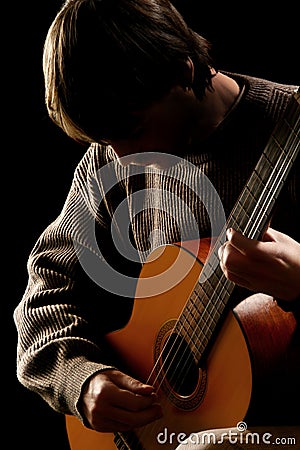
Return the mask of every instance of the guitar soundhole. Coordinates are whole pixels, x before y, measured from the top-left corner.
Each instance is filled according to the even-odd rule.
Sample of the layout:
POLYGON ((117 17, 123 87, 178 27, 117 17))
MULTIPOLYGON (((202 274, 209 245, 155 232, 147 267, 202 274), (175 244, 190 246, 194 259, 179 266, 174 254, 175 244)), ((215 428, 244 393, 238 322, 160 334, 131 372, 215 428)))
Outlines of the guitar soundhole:
POLYGON ((154 374, 156 377, 156 382, 168 398, 168 400, 180 409, 189 411, 196 409, 203 400, 207 385, 207 373, 205 367, 198 367, 189 346, 184 337, 175 332, 176 320, 172 318, 162 326, 157 336, 154 348, 154 359, 156 362, 154 374))
POLYGON ((161 363, 166 380, 173 390, 179 395, 185 397, 192 395, 197 386, 199 377, 199 369, 196 364, 192 353, 184 338, 177 334, 172 333, 169 337, 162 351, 161 363))

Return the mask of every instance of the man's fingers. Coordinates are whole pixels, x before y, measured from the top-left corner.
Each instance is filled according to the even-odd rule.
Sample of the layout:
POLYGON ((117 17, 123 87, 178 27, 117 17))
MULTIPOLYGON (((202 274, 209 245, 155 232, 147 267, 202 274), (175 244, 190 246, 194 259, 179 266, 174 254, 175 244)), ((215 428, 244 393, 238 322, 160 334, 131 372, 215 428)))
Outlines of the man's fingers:
POLYGON ((251 263, 251 259, 249 256, 253 252, 253 248, 256 244, 256 242, 243 236, 242 234, 234 230, 230 229, 227 232, 227 236, 228 240, 219 248, 218 253, 221 268, 228 279, 242 286, 246 287, 248 284, 246 280, 249 276, 249 271, 251 263))
POLYGON ((246 237, 239 232, 231 228, 229 228, 226 233, 227 238, 232 247, 239 251, 242 255, 246 255, 253 250, 253 247, 256 247, 258 241, 255 241, 251 239, 246 237))
POLYGON ((153 386, 146 384, 143 383, 129 376, 123 374, 123 373, 116 371, 112 371, 111 374, 110 379, 119 387, 134 393, 147 396, 151 395, 155 393, 155 390, 153 386))
POLYGON ((161 407, 158 403, 157 396, 152 386, 142 383, 123 373, 113 369, 108 370, 97 374, 91 379, 84 393, 83 412, 94 430, 103 431, 127 430, 144 425, 158 419, 162 416, 162 412, 161 407))
POLYGON ((111 371, 109 374, 109 382, 101 384, 101 401, 111 405, 115 407, 134 412, 141 411, 152 406, 155 403, 157 403, 157 395, 154 390, 154 387, 140 382, 137 380, 118 371, 111 371))
POLYGON ((144 426, 162 417, 161 407, 156 404, 151 407, 141 411, 135 412, 127 411, 116 407, 110 406, 105 409, 105 416, 101 412, 93 416, 92 427, 96 430, 102 432, 124 431, 139 427, 144 426))
POLYGON ((157 395, 154 393, 150 395, 145 396, 128 391, 124 389, 117 391, 115 397, 112 391, 111 400, 111 404, 117 407, 128 411, 135 412, 141 411, 145 409, 150 408, 153 404, 158 403, 157 395))

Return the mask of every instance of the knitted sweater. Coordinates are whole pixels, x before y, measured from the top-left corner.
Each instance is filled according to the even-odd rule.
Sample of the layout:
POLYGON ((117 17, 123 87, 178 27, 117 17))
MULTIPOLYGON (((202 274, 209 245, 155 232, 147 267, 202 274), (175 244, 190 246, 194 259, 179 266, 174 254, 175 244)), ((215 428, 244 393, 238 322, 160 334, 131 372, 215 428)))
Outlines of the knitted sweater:
MULTIPOLYGON (((78 400, 84 383, 93 373, 115 365, 114 359, 106 349, 104 337, 106 333, 124 326, 131 315, 135 283, 142 265, 151 251, 159 245, 199 238, 216 234, 232 209, 268 140, 276 122, 283 114, 290 97, 296 88, 244 75, 231 74, 244 89, 243 96, 214 133, 204 141, 201 148, 191 149, 169 169, 164 170, 130 165, 125 167, 120 165, 112 148, 92 143, 76 168, 70 190, 61 213, 45 230, 36 242, 28 261, 28 284, 24 295, 16 309, 14 317, 18 332, 17 377, 24 386, 40 394, 53 409, 64 414, 72 414, 83 420, 78 409, 78 400)), ((296 176, 297 161, 279 199, 272 221, 272 226, 300 241, 299 213, 295 218, 295 211, 299 208, 300 194, 296 176)))

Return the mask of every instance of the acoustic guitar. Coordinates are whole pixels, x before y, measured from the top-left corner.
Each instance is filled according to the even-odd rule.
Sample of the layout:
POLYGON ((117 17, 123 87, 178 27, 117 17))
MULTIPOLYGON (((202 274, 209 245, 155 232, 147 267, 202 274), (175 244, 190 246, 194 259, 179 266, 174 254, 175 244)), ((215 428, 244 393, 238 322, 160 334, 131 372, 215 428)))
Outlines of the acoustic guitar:
POLYGON ((300 347, 298 337, 297 320, 293 313, 282 311, 272 297, 255 293, 231 309, 230 303, 235 285, 225 277, 219 265, 218 250, 225 240, 225 232, 228 227, 232 227, 251 239, 260 239, 267 225, 275 203, 299 151, 300 130, 300 92, 295 92, 282 119, 278 122, 253 172, 234 207, 220 236, 214 240, 204 239, 159 247, 149 257, 143 266, 137 285, 132 314, 126 327, 106 335, 107 343, 118 356, 126 371, 136 378, 153 385, 157 388, 163 412, 162 418, 148 425, 129 432, 101 433, 86 429, 75 417, 65 416, 71 450, 157 450, 163 448, 173 450, 191 434, 214 428, 235 426, 241 421, 256 419, 255 425, 260 420, 267 425, 277 419, 284 420, 289 414, 288 402, 293 394, 292 384, 300 375, 300 347))

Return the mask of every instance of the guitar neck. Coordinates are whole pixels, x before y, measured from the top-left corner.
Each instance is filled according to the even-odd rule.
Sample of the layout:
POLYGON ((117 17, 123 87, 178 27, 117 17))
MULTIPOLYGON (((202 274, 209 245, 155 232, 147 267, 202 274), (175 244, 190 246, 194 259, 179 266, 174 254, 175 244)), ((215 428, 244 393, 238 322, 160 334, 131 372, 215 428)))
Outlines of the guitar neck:
POLYGON ((219 265, 218 249, 226 241, 226 230, 231 227, 252 239, 260 239, 269 221, 275 203, 284 185, 299 152, 300 132, 300 95, 297 91, 292 97, 288 105, 284 116, 277 124, 253 172, 239 197, 202 270, 199 280, 177 323, 177 332, 185 328, 188 322, 190 329, 190 346, 193 351, 195 359, 199 362, 212 339, 219 324, 234 288, 234 284, 225 277, 219 265))
POLYGON ((300 118, 300 93, 295 93, 288 105, 285 115, 277 124, 251 176, 237 201, 235 206, 227 221, 226 228, 231 227, 241 232, 246 236, 253 239, 260 239, 269 219, 275 203, 282 189, 299 152, 300 118))

